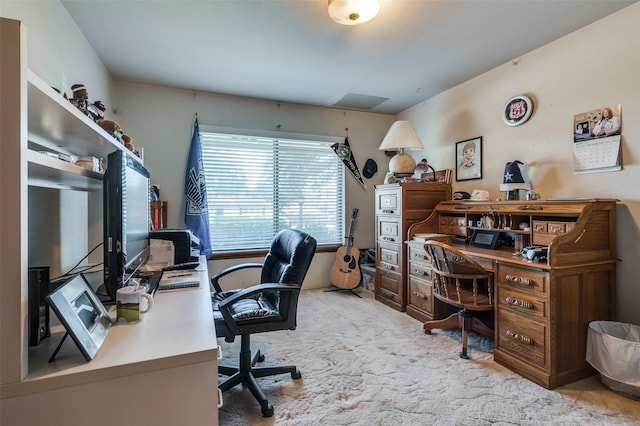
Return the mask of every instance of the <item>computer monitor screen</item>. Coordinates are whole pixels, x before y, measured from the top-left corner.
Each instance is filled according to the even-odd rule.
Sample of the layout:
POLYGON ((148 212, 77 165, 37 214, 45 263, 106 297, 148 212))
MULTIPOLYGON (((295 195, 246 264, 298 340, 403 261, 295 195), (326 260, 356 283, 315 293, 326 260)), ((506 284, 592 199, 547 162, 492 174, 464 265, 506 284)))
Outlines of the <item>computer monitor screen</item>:
POLYGON ((104 180, 104 274, 106 295, 113 301, 118 288, 126 285, 130 277, 147 261, 149 254, 149 231, 151 227, 150 204, 150 176, 147 170, 130 152, 118 150, 109 155, 104 180))

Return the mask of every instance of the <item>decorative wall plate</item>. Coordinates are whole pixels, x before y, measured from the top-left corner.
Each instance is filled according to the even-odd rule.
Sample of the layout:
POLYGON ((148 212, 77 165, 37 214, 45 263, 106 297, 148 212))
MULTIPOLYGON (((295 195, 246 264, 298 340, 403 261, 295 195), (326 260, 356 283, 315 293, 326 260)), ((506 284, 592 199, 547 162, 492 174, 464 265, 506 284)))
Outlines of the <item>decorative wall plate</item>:
POLYGON ((515 127, 524 124, 530 117, 533 111, 533 103, 529 97, 525 95, 517 95, 508 100, 505 104, 502 113, 502 117, 506 125, 515 127))

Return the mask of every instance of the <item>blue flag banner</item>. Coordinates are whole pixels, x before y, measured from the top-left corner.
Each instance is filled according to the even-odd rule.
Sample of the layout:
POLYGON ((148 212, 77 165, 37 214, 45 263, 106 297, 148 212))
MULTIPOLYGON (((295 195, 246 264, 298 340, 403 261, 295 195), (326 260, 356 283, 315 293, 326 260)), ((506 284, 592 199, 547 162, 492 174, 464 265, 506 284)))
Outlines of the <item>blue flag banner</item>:
POLYGON ((199 132, 198 118, 196 116, 195 120, 185 178, 185 193, 186 201, 184 222, 189 230, 200 239, 200 253, 208 258, 212 254, 209 225, 205 177, 202 159, 202 150, 199 132))

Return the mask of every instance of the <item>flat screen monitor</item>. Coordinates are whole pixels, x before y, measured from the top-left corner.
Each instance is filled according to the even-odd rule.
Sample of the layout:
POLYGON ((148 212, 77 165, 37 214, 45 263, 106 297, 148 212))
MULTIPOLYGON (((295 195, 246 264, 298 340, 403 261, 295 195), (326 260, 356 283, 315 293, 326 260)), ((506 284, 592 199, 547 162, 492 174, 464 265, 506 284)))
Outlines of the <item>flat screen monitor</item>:
POLYGON ((104 177, 103 199, 104 215, 104 285, 107 297, 114 302, 117 289, 127 284, 128 281, 148 259, 150 250, 149 241, 149 232, 151 228, 150 203, 150 175, 146 168, 130 152, 118 150, 108 155, 107 166, 104 177))

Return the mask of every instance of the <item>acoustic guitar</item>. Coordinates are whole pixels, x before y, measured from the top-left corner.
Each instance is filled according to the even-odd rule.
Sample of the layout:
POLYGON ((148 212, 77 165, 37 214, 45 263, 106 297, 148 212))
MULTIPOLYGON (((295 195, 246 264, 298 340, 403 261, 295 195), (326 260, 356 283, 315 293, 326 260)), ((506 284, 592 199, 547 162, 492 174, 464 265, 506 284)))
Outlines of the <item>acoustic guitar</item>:
POLYGON ((358 214, 358 208, 353 208, 351 215, 351 219, 349 227, 349 234, 346 238, 346 246, 338 248, 335 261, 330 273, 330 283, 339 288, 348 290, 356 288, 359 284, 361 280, 361 272, 358 264, 359 254, 359 250, 353 246, 353 233, 358 214))

